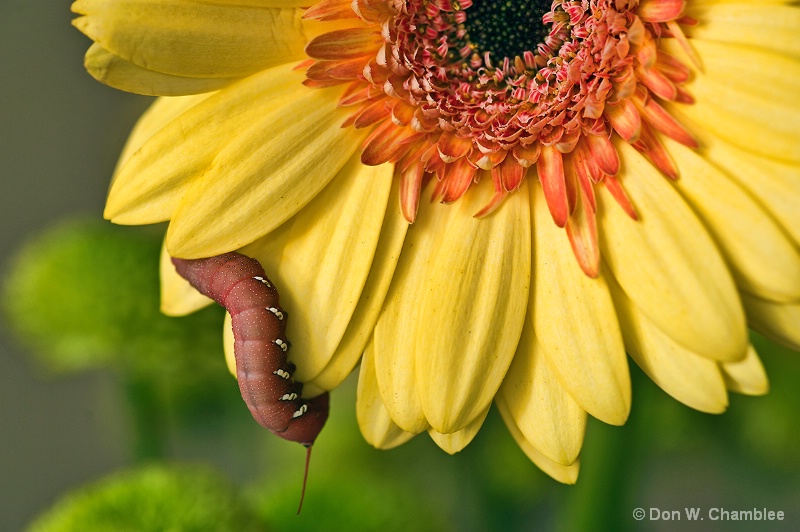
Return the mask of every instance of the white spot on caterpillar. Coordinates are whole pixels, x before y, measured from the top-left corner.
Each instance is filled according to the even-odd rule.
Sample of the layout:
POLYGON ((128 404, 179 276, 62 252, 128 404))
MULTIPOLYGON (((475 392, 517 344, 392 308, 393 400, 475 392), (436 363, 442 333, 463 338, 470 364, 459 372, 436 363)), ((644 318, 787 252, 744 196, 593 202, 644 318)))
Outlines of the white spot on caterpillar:
POLYGON ((287 342, 279 338, 279 339, 274 340, 274 342, 284 353, 288 351, 289 346, 287 342))
POLYGON ((303 404, 299 409, 292 414, 292 418, 294 419, 299 417, 303 415, 307 412, 308 408, 308 404, 303 404))
POLYGON ((290 380, 292 375, 288 372, 282 369, 277 370, 272 373, 286 380, 290 380))
POLYGON ((258 276, 254 276, 253 279, 258 280, 269 288, 273 288, 271 284, 266 278, 258 276))
POLYGON ((278 319, 282 321, 284 318, 284 314, 280 309, 273 307, 267 307, 267 310, 274 314, 278 319))
POLYGON ((279 398, 279 400, 284 401, 292 401, 298 398, 298 396, 296 393, 292 392, 293 393, 289 393, 285 394, 279 398))

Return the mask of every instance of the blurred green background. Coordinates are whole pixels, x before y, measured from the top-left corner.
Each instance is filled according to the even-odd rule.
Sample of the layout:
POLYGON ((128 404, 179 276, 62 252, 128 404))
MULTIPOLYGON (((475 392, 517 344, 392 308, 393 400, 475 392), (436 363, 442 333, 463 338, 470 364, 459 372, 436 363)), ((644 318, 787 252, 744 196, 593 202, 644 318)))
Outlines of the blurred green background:
MULTIPOLYGON (((109 177, 127 130, 147 104, 145 100, 104 89, 81 71, 82 57, 88 42, 70 25, 69 1, 1 0, 0 9, 0 276, 5 277, 11 257, 25 240, 60 219, 78 212, 99 218, 109 177)), ((82 373, 66 379, 53 377, 35 364, 3 323, 0 327, 0 531, 16 531, 65 490, 126 465, 130 461, 125 442, 131 432, 119 413, 123 406, 113 389, 116 383, 109 372, 82 373)))
MULTIPOLYGON (((423 434, 395 451, 375 451, 363 442, 355 424, 354 379, 332 394, 332 417, 315 447, 304 511, 296 518, 304 456, 303 448, 271 436, 251 420, 221 359, 221 310, 213 307, 187 318, 173 319, 158 315, 156 263, 162 228, 118 228, 101 221, 104 194, 117 155, 129 129, 149 100, 108 89, 94 82, 80 67, 88 41, 70 27, 69 3, 4 0, 0 5, 0 276, 4 281, 4 310, 0 332, 0 531, 22 530, 36 519, 35 530, 161 530, 186 530, 591 530, 603 527, 632 530, 715 529, 709 522, 636 521, 630 516, 635 507, 682 511, 685 507, 784 510, 786 521, 757 523, 760 529, 788 530, 800 527, 800 429, 796 420, 800 404, 800 356, 755 338, 771 380, 772 392, 762 399, 732 395, 729 412, 719 417, 694 412, 666 396, 633 367, 634 401, 630 422, 621 429, 590 421, 577 487, 562 486, 536 469, 515 445, 494 411, 473 443, 457 456, 447 456, 423 434)), ((718 530, 749 530, 754 523, 716 523, 718 530)))

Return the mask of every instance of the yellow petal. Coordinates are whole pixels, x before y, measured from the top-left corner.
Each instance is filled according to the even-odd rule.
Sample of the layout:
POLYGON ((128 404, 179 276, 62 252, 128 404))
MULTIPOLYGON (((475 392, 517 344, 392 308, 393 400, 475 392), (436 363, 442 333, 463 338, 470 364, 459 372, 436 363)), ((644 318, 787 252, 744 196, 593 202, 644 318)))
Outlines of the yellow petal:
POLYGON ((307 382, 303 384, 302 397, 308 399, 316 397, 328 391, 327 389, 322 389, 312 383, 314 382, 307 382))
POLYGON ((226 311, 223 326, 223 348, 226 364, 229 371, 236 379, 237 377, 237 373, 234 347, 235 345, 235 341, 232 328, 232 319, 230 314, 226 311))
POLYGON ((709 4, 709 5, 724 4, 744 4, 767 5, 787 4, 791 4, 794 0, 695 0, 691 3, 696 3, 700 5, 709 4))
MULTIPOLYGON (((721 4, 704 2, 688 2, 686 15, 698 20, 698 26, 684 26, 685 33, 694 39, 742 44, 751 47, 759 47, 778 53, 800 56, 800 34, 797 30, 800 25, 800 10, 786 5, 772 5, 765 8, 766 1, 760 0, 749 3, 744 2, 740 3, 726 2, 721 4)), ((774 0, 773 4, 783 3, 774 0)))
POLYGON ((356 407, 358 424, 365 440, 371 445, 379 449, 390 449, 408 441, 416 435, 404 431, 393 422, 381 398, 375 373, 373 343, 370 341, 364 352, 359 372, 356 407))
POLYGON ((462 450, 471 442, 482 426, 489 411, 489 406, 485 411, 477 417, 464 428, 456 432, 445 434, 440 433, 431 428, 428 432, 433 441, 442 449, 449 454, 453 455, 462 450))
POLYGON ((268 68, 304 58, 305 37, 301 21, 302 11, 296 9, 264 8, 240 5, 219 5, 178 0, 77 0, 72 6, 73 12, 84 15, 72 21, 78 29, 111 53, 139 66, 155 71, 178 76, 209 78, 243 77, 268 68))
POLYGON ((564 465, 549 459, 527 441, 513 419, 504 402, 497 402, 498 409, 510 433, 519 446, 530 460, 538 467, 547 474, 559 482, 566 484, 575 484, 578 477, 580 466, 580 459, 575 460, 571 465, 564 465))
POLYGON ((654 324, 672 339, 699 355, 722 361, 733 361, 743 359, 748 344, 744 316, 736 288, 726 265, 704 227, 681 197, 647 160, 626 143, 620 141, 617 145, 623 166, 620 178, 642 218, 634 221, 624 213, 604 187, 598 189, 598 222, 602 230, 601 247, 604 260, 626 294, 654 324))
POLYGON ((775 221, 755 200, 726 175, 696 152, 669 139, 665 139, 665 144, 677 164, 681 177, 674 183, 694 210, 703 220, 728 262, 737 285, 745 291, 773 300, 787 301, 800 299, 800 252, 775 221))
POLYGON ((630 411, 631 391, 627 360, 612 301, 602 273, 594 280, 585 275, 576 262, 566 234, 552 222, 542 191, 534 185, 531 198, 534 208, 534 250, 533 287, 529 310, 538 343, 564 386, 576 402, 590 414, 608 423, 618 425, 624 424, 630 411))
POLYGON ((212 304, 213 300, 197 291, 189 282, 178 274, 164 246, 162 246, 160 261, 161 312, 170 316, 184 316, 212 304))
POLYGON ((772 339, 795 350, 800 351, 800 302, 788 303, 778 303, 761 299, 743 292, 742 299, 747 312, 748 322, 752 329, 767 337, 772 339))
MULTIPOLYGON (((757 118, 769 123, 769 118, 774 116, 780 119, 771 126, 780 129, 786 127, 791 131, 798 132, 798 126, 792 122, 792 117, 800 111, 800 105, 794 96, 800 84, 800 63, 798 59, 746 46, 734 45, 693 39, 692 44, 702 56, 704 64, 703 73, 695 72, 695 77, 687 85, 697 98, 707 96, 707 101, 731 111, 746 111, 748 117, 757 118), (747 65, 748 76, 758 82, 742 83, 741 72, 742 61, 747 65), (768 112, 770 116, 761 116, 762 110, 768 112), (694 88, 699 89, 696 94, 694 88)), ((791 9, 795 12, 800 11, 796 8, 791 9)), ((795 38, 800 39, 796 31, 795 38)))
POLYGON ((537 340, 530 324, 526 322, 517 352, 496 398, 497 403, 503 402, 504 406, 527 441, 547 458, 555 462, 566 465, 573 464, 578 457, 584 440, 586 421, 586 412, 570 396, 564 388, 559 377, 550 365, 537 340))
POLYGON ((624 293, 615 283, 611 282, 610 285, 628 351, 642 370, 660 387, 671 396, 688 406, 707 413, 721 413, 728 407, 728 399, 725 384, 718 365, 715 361, 697 355, 674 341, 651 322, 647 317, 624 293))
POLYGON ((352 317, 371 267, 382 226, 393 179, 393 165, 372 167, 363 165, 356 154, 324 190, 290 221, 281 241, 286 244, 279 250, 270 249, 269 253, 278 255, 266 258, 253 247, 242 250, 267 265, 276 260, 277 269, 266 272, 278 289, 282 307, 288 312, 286 335, 292 345, 290 358, 297 366, 295 377, 304 383, 317 376, 330 361, 339 344, 352 317))
POLYGON ((797 207, 800 202, 800 187, 796 187, 800 179, 800 165, 792 165, 754 154, 736 147, 716 136, 708 133, 681 113, 681 106, 667 105, 668 111, 675 116, 697 136, 701 144, 700 153, 711 162, 737 181, 739 185, 757 199, 780 224, 783 230, 800 246, 800 211, 797 207))
POLYGON ((291 65, 283 65, 246 79, 208 97, 198 96, 159 99, 137 125, 126 147, 110 190, 105 212, 106 218, 120 224, 145 224, 163 221, 170 218, 193 181, 207 171, 220 151, 250 125, 279 108, 285 99, 313 91, 302 86, 304 74, 293 70, 291 65))
POLYGON ((167 248, 174 257, 191 258, 212 256, 242 247, 281 225, 314 198, 339 171, 358 147, 365 131, 340 127, 350 111, 337 106, 336 101, 340 88, 303 90, 299 85, 293 97, 284 100, 239 132, 219 153, 205 172, 194 181, 181 199, 167 232, 167 248))
POLYGON ((399 206, 399 186, 391 186, 391 192, 386 213, 374 258, 363 290, 343 337, 327 366, 316 376, 312 379, 311 384, 329 390, 338 386, 349 374, 358 362, 373 331, 391 282, 409 225, 403 216, 399 206))
MULTIPOLYGON (((407 432, 417 433, 427 430, 429 426, 422 409, 417 390, 413 341, 422 317, 420 311, 421 285, 432 260, 432 256, 447 236, 446 230, 458 210, 456 205, 449 206, 421 200, 416 222, 409 228, 384 305, 375 328, 374 340, 376 376, 382 399, 393 421, 407 432)), ((430 183, 423 195, 430 194, 434 183, 430 183)))
POLYGON ((765 395, 769 390, 769 384, 766 372, 757 353, 752 345, 750 345, 746 356, 741 362, 726 363, 721 365, 723 374, 727 388, 734 392, 749 395, 765 395))
POLYGON ((280 8, 299 8, 308 7, 310 4, 309 0, 206 0, 206 2, 221 5, 248 6, 280 8))
MULTIPOLYGON (((701 126, 733 144, 751 152, 796 164, 800 162, 800 106, 794 96, 800 92, 800 61, 786 57, 741 46, 716 43, 708 41, 693 40, 692 45, 701 56, 705 67, 705 74, 695 73, 695 78, 686 84, 686 89, 697 99, 695 104, 682 106, 682 112, 701 126), (747 76, 758 83, 742 83, 742 65, 747 65, 747 76)), ((664 46, 670 53, 679 54, 676 43, 669 43, 664 46)))
POLYGON ((456 204, 449 207, 458 211, 445 230, 445 238, 433 252, 422 284, 406 288, 420 292, 419 305, 416 309, 420 322, 410 343, 415 360, 417 390, 426 417, 436 432, 449 433, 463 429, 481 415, 491 403, 513 358, 524 323, 530 285, 530 207, 526 180, 519 191, 508 196, 501 206, 490 215, 479 219, 473 215, 487 205, 494 191, 487 178, 477 184, 456 204))
POLYGON ((207 78, 178 76, 157 72, 132 63, 106 50, 96 43, 88 49, 84 59, 84 65, 88 73, 100 82, 117 89, 129 92, 146 95, 175 96, 203 93, 217 90, 237 80, 239 78, 207 78))
POLYGON ((142 115, 137 122, 127 140, 119 157, 114 174, 114 180, 120 170, 131 157, 135 153, 158 131, 182 114, 207 98, 213 93, 176 97, 167 97, 157 98, 151 106, 142 115))

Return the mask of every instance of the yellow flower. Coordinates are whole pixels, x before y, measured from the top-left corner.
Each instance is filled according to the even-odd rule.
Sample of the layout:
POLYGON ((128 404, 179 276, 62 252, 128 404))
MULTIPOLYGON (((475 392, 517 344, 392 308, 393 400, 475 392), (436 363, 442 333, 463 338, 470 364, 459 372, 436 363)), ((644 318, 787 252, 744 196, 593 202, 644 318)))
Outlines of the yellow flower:
POLYGON ((298 377, 311 395, 335 388, 360 362, 357 413, 363 435, 374 447, 391 448, 426 430, 445 451, 458 452, 475 436, 494 401, 518 444, 539 467, 563 483, 576 481, 587 413, 610 424, 625 423, 632 398, 626 352, 665 392, 699 411, 724 412, 728 393, 764 394, 769 386, 761 364, 747 337, 747 326, 800 350, 800 58, 800 8, 781 0, 522 0, 502 8, 479 0, 324 0, 311 8, 304 0, 77 0, 75 25, 95 42, 86 54, 86 68, 99 80, 122 90, 161 96, 141 119, 124 150, 109 195, 105 216, 120 224, 145 224, 170 220, 162 266, 164 311, 175 315, 190 312, 208 303, 175 274, 166 257, 201 258, 237 250, 258 259, 281 289, 298 377))

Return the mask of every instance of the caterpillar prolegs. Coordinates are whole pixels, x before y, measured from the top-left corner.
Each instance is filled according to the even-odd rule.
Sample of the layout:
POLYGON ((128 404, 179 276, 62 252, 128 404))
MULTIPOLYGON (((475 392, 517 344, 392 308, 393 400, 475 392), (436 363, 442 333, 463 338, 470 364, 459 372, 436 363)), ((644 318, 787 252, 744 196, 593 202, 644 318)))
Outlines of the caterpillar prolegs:
MULTIPOLYGON (((234 252, 209 258, 188 260, 171 258, 178 273, 187 280, 200 292, 223 306, 231 315, 235 342, 234 349, 238 382, 243 399, 257 422, 281 438, 302 444, 309 450, 327 420, 329 405, 328 392, 309 400, 302 399, 302 383, 293 381, 294 366, 286 361, 289 343, 285 337, 287 315, 279 305, 279 295, 258 261, 234 252)), ((307 453, 306 476, 308 464, 307 453)))

